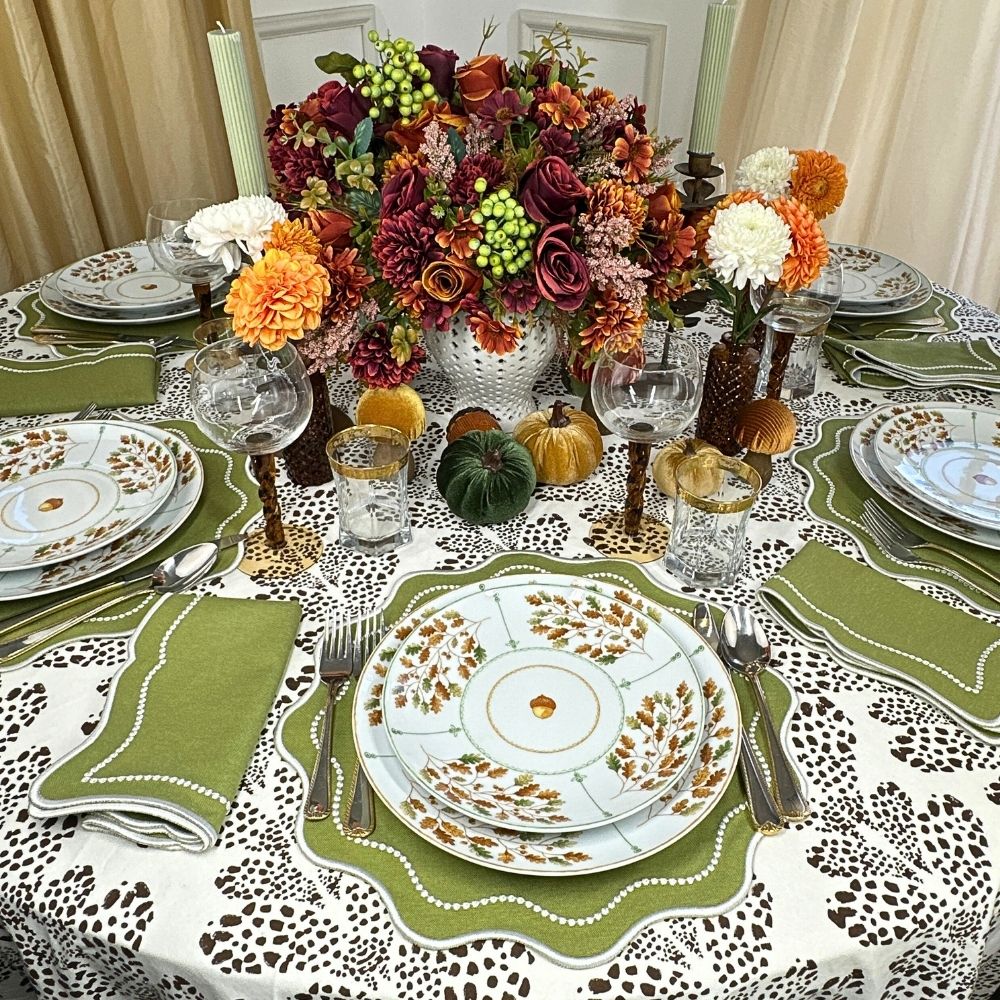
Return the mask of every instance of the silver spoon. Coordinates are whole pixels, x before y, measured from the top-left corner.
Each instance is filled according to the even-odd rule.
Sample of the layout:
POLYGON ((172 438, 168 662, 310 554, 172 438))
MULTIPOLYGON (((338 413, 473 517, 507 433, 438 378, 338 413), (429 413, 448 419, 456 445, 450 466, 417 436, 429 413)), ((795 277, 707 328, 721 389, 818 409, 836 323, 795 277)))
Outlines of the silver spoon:
POLYGON ((760 677, 766 669, 770 656, 770 645, 761 627, 750 610, 743 605, 736 605, 728 610, 723 620, 721 645, 729 667, 749 679, 764 725, 764 731, 772 763, 772 786, 780 811, 787 820, 801 822, 810 815, 810 807, 802 792, 793 768, 783 748, 772 718, 760 677))
POLYGON ((219 553, 219 545, 215 542, 204 542, 189 547, 165 559, 151 574, 145 587, 125 593, 118 594, 110 600, 77 616, 0 645, 0 664, 7 662, 63 633, 74 626, 94 617, 126 598, 138 596, 147 591, 162 594, 174 593, 193 585, 205 576, 213 566, 219 553))
MULTIPOLYGON (((746 792, 752 820, 757 828, 766 835, 775 835, 783 829, 782 819, 773 796, 767 784, 759 763, 750 745, 748 735, 744 728, 740 735, 739 758, 741 774, 746 792)), ((719 633, 707 603, 698 603, 693 611, 692 620, 694 627, 712 650, 723 654, 719 647, 719 633)))

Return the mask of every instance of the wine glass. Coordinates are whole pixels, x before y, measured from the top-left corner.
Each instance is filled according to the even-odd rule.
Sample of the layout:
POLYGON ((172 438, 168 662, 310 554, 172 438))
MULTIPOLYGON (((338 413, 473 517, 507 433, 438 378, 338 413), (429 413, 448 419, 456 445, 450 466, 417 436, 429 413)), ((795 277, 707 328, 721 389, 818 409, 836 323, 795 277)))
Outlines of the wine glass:
POLYGON ((211 439, 226 450, 249 455, 265 517, 264 531, 252 533, 247 542, 247 553, 241 568, 265 576, 291 576, 315 562, 322 548, 317 534, 305 526, 283 525, 275 481, 274 453, 294 441, 306 426, 312 409, 312 389, 298 350, 289 344, 275 352, 232 337, 205 346, 194 355, 189 397, 198 427, 211 439))
POLYGON ((146 242, 154 261, 161 270, 181 281, 192 285, 193 294, 199 305, 200 316, 204 320, 213 319, 211 285, 224 277, 227 272, 224 264, 211 261, 197 252, 192 241, 186 234, 186 225, 195 213, 214 203, 206 199, 188 198, 155 203, 148 211, 146 225, 146 242))
POLYGON ((608 429, 629 441, 629 468, 624 512, 601 519, 592 526, 591 540, 602 554, 642 562, 653 561, 664 554, 669 533, 669 526, 643 513, 643 496, 652 444, 665 442, 685 429, 697 413, 702 395, 703 368, 698 351, 691 341, 672 333, 666 338, 659 360, 644 363, 616 357, 604 350, 594 364, 591 386, 592 404, 597 415, 608 429))

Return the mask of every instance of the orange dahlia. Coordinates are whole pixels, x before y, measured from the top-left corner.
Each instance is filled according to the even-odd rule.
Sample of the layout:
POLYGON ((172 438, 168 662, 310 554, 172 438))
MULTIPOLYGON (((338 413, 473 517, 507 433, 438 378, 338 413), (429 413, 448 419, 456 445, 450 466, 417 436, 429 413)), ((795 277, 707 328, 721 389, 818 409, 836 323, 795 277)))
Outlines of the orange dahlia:
POLYGON ((792 172, 790 195, 809 208, 817 220, 822 220, 836 210, 843 201, 847 187, 846 166, 835 156, 822 150, 793 150, 796 160, 796 165, 792 172))
POLYGON ((410 151, 404 149, 396 152, 386 160, 383 169, 383 181, 387 181, 394 175, 402 170, 415 165, 426 166, 426 157, 424 153, 419 151, 410 151))
POLYGON ((278 221, 273 224, 270 235, 263 245, 263 250, 277 249, 285 251, 293 255, 300 254, 315 260, 321 249, 321 242, 309 226, 298 220, 288 221, 278 221))
POLYGON ((648 318, 646 313, 637 314, 625 304, 618 301, 613 294, 609 294, 595 305, 592 325, 581 331, 580 338, 581 346, 593 352, 604 349, 616 356, 623 356, 641 344, 645 325, 648 318))
POLYGON ((606 219, 618 216, 628 218, 632 226, 632 239, 637 235, 647 216, 647 203, 634 188, 627 186, 616 180, 603 179, 592 185, 588 201, 588 210, 595 219, 606 219))
POLYGON ((469 312, 468 319, 468 324, 478 345, 489 354, 504 355, 515 350, 521 338, 521 330, 517 325, 510 327, 495 319, 488 313, 484 311, 469 312))
POLYGON ((710 228, 714 223, 718 212, 733 205, 755 201, 766 205, 765 199, 759 192, 748 190, 737 190, 724 197, 700 217, 695 224, 696 252, 703 261, 707 263, 707 258, 704 252, 704 247, 707 242, 710 228))
POLYGON ((357 260, 359 251, 356 247, 337 251, 335 247, 325 247, 319 260, 326 267, 330 283, 330 288, 325 317, 334 322, 342 322, 358 309, 362 303, 364 289, 373 283, 374 279, 357 260))
POLYGON ((821 268, 829 261, 829 251, 826 239, 815 217, 807 206, 793 198, 782 197, 768 204, 784 220, 791 230, 792 248, 783 265, 778 287, 788 294, 807 286, 818 278, 821 268))
POLYGON ((561 125, 570 130, 581 129, 585 127, 589 121, 590 115, 583 105, 580 99, 567 85, 557 82, 545 92, 543 100, 539 103, 538 108, 544 114, 548 115, 554 125, 561 125))
POLYGON ((616 139, 612 151, 612 158, 622 166, 622 178, 629 183, 640 183, 651 168, 654 152, 653 143, 649 136, 638 132, 634 126, 629 124, 624 127, 624 135, 616 139))
POLYGON ((251 345, 259 344, 268 350, 279 350, 289 340, 301 339, 305 330, 312 330, 319 326, 325 301, 330 292, 330 283, 326 268, 321 263, 277 249, 270 249, 259 261, 245 267, 233 283, 226 300, 225 311, 233 316, 232 325, 234 333, 251 345))

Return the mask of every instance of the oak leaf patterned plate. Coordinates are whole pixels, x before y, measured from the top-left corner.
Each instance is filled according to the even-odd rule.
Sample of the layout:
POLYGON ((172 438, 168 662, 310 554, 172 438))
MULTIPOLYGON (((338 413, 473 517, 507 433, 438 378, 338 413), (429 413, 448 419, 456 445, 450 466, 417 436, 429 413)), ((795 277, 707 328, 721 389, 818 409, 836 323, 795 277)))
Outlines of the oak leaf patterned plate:
POLYGON ((840 302, 841 308, 852 310, 871 308, 894 307, 920 290, 923 284, 923 276, 917 269, 888 253, 856 245, 831 243, 830 250, 841 261, 843 272, 843 287, 840 302))
POLYGON ((0 573, 54 564, 91 552, 132 531, 155 514, 170 497, 177 478, 177 466, 170 448, 145 431, 105 421, 78 421, 14 431, 0 437, 0 573))
POLYGON ((33 567, 0 574, 0 602, 60 592, 84 583, 89 583, 127 566, 156 547, 179 530, 194 510, 201 496, 204 485, 205 475, 199 454, 180 434, 153 426, 128 424, 120 422, 116 425, 141 430, 163 443, 173 454, 178 472, 173 490, 166 501, 152 517, 125 535, 100 548, 73 559, 44 567, 33 567))
POLYGON ((969 405, 930 404, 925 407, 909 409, 886 420, 874 440, 875 453, 882 468, 898 486, 942 512, 986 529, 1000 529, 1000 411, 969 405))
POLYGON ((620 820, 656 800, 683 779, 699 748, 705 716, 704 700, 692 659, 703 643, 688 626, 632 590, 574 578, 546 575, 487 581, 455 591, 446 605, 433 607, 387 661, 383 705, 388 738, 405 769, 422 788, 464 815, 527 832, 582 830, 620 820))
MULTIPOLYGON (((715 654, 699 642, 696 632, 679 622, 690 633, 691 660, 701 708, 700 735, 681 781, 629 816, 583 830, 552 829, 520 831, 482 816, 471 817, 457 810, 445 795, 429 792, 397 758, 382 713, 382 698, 388 664, 420 629, 428 616, 422 612, 402 620, 389 632, 361 674, 353 707, 353 729, 359 760, 381 800, 414 833, 445 852, 478 865, 507 872, 545 876, 589 874, 625 866, 659 851, 690 833, 708 816, 733 779, 741 721, 739 703, 727 672, 715 654)), ((601 589, 617 590, 602 582, 601 589)), ((434 609, 445 607, 434 601, 434 609)))

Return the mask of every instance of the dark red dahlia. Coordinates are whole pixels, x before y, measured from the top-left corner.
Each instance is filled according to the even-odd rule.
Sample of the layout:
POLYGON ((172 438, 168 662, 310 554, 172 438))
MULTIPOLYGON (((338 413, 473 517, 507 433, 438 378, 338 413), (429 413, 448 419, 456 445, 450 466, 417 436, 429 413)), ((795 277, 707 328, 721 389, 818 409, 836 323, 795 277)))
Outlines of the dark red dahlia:
POLYGON ((516 278, 501 288, 499 292, 500 299, 506 309, 513 313, 520 314, 531 312, 537 307, 540 301, 540 296, 535 283, 532 279, 522 278, 516 278))
POLYGON ((294 144, 272 141, 268 148, 268 156, 276 178, 279 184, 295 194, 299 194, 306 188, 309 177, 315 176, 328 182, 332 193, 340 192, 339 184, 335 184, 334 165, 324 157, 320 142, 309 146, 302 144, 295 148, 294 144))
POLYGON ((565 160, 571 162, 575 159, 579 152, 579 147, 572 137, 571 133, 565 128, 552 126, 543 130, 538 136, 539 143, 546 155, 560 157, 565 160))
POLYGON ((482 177, 486 179, 488 190, 499 187, 503 181, 504 171, 502 162, 488 153, 480 153, 465 157, 458 166, 449 186, 449 193, 456 207, 478 204, 480 196, 474 189, 476 179, 482 177))
POLYGON ((370 325, 352 349, 349 358, 354 377, 367 386, 375 388, 392 388, 411 382, 419 372, 426 355, 424 347, 420 344, 413 345, 409 360, 400 366, 392 355, 390 336, 386 324, 381 322, 370 325))
POLYGON ((431 216, 431 205, 425 202, 395 217, 382 218, 378 232, 372 241, 372 252, 382 271, 384 278, 396 289, 407 289, 418 280, 427 264, 444 256, 434 240, 440 224, 431 216))

